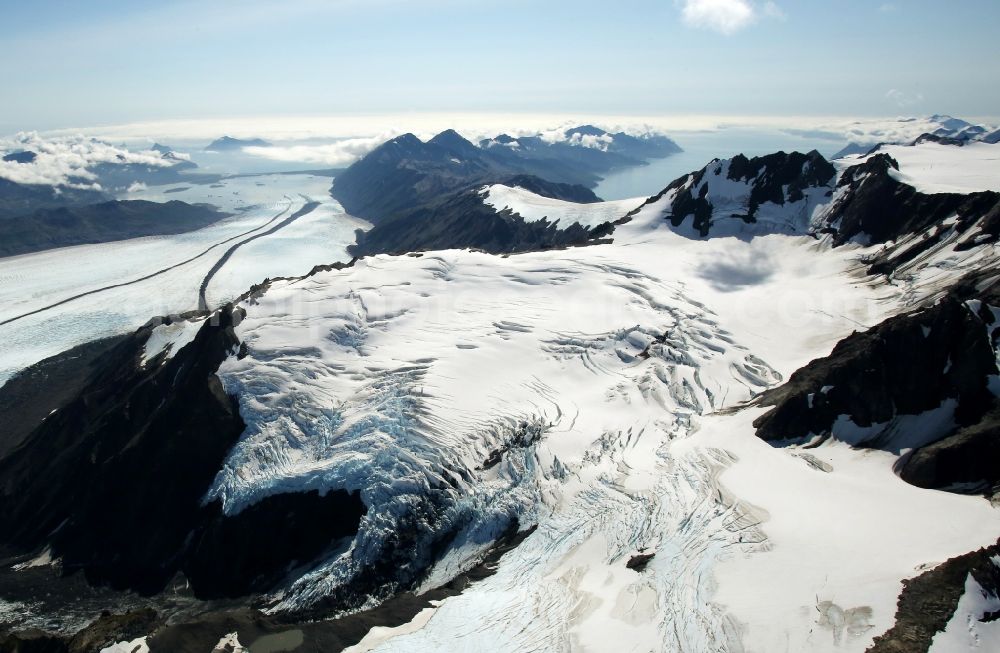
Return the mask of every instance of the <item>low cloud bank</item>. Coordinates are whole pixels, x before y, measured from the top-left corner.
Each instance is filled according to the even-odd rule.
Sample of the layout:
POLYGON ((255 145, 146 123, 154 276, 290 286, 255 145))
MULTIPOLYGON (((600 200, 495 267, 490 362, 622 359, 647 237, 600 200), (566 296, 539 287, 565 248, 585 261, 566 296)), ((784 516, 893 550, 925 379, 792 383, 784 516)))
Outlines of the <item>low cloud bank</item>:
POLYGON ((156 167, 169 167, 173 162, 163 159, 160 153, 151 150, 133 151, 81 135, 46 138, 35 132, 22 132, 11 138, 0 139, 0 156, 23 151, 33 152, 36 156, 32 162, 0 161, 0 177, 19 184, 61 186, 78 189, 102 190, 92 169, 99 164, 112 164, 123 165, 132 164, 156 167))

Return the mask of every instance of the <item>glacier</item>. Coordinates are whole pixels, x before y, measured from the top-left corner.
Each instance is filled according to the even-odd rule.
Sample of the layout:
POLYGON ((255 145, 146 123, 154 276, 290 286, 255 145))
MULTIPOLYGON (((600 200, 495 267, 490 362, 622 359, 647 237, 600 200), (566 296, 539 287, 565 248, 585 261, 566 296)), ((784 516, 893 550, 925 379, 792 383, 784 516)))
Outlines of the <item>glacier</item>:
MULTIPOLYGON (((894 456, 833 443, 810 451, 776 449, 753 437, 752 420, 763 411, 744 405, 855 330, 866 328, 933 295, 866 275, 864 261, 882 248, 853 244, 833 248, 828 239, 804 235, 833 194, 831 188, 812 189, 800 202, 762 205, 758 222, 726 221, 711 239, 668 225, 663 216, 684 184, 636 209, 614 232, 613 243, 502 257, 461 250, 365 258, 350 267, 272 283, 237 305, 247 313, 236 333, 248 351, 223 363, 218 375, 237 398, 248 427, 206 496, 234 512, 269 494, 309 489, 357 489, 370 509, 354 541, 272 598, 271 611, 299 610, 332 595, 356 600, 353 610, 368 607, 411 583, 431 589, 476 564, 494 540, 511 525, 531 534, 499 562, 493 575, 424 611, 410 624, 369 637, 351 651, 502 650, 633 650, 637 651, 862 650, 891 625, 901 580, 932 564, 995 540, 1000 518, 983 499, 917 489, 893 474, 894 456), (343 593, 371 566, 398 559, 399 533, 405 533, 408 555, 393 582, 363 597, 343 593), (651 555, 642 572, 627 566, 631 557, 651 555), (752 261, 759 274, 736 275, 752 261)), ((489 201, 529 217, 601 222, 635 202, 571 207, 522 190, 483 190, 489 201)), ((709 187, 721 206, 746 207, 747 187, 727 180, 709 187)), ((941 258, 986 256, 992 244, 968 255, 939 248, 910 267, 943 275, 941 258)), ((952 260, 950 280, 967 267, 952 260)))
POLYGON ((0 352, 0 386, 18 371, 34 363, 88 341, 131 332, 156 315, 172 315, 198 309, 199 284, 229 246, 274 227, 276 217, 294 214, 309 202, 320 202, 318 207, 286 227, 237 250, 213 278, 206 299, 214 307, 241 295, 247 288, 268 278, 306 274, 316 262, 349 261, 346 247, 354 241, 354 230, 368 228, 368 223, 346 215, 340 205, 327 195, 328 178, 309 175, 275 175, 261 179, 257 177, 236 177, 219 182, 220 187, 180 185, 185 193, 162 195, 163 187, 131 191, 130 199, 183 199, 193 202, 214 202, 234 212, 232 216, 201 230, 175 235, 150 237, 92 245, 83 245, 0 259, 0 337, 6 345, 0 352), (229 205, 220 198, 224 196, 231 198, 229 205))

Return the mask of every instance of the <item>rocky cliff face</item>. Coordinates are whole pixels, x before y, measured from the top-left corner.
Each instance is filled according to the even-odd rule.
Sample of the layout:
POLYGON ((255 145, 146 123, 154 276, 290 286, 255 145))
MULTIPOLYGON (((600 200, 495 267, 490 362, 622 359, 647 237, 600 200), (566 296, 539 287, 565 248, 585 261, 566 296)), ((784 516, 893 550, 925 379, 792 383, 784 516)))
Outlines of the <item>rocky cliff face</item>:
POLYGON ((813 209, 829 200, 836 171, 817 151, 805 154, 781 152, 751 159, 741 155, 725 160, 715 160, 704 168, 676 180, 656 196, 649 199, 646 205, 657 204, 669 196, 670 200, 663 208, 664 217, 676 228, 690 229, 696 236, 729 235, 736 231, 771 233, 807 233, 813 209), (759 228, 746 230, 743 226, 759 224, 759 228))
MULTIPOLYGON (((1000 568, 995 561, 1000 553, 1000 542, 994 545, 951 559, 916 577, 903 581, 903 589, 898 602, 894 625, 890 630, 876 638, 867 653, 923 653, 930 650, 935 637, 946 628, 955 615, 961 598, 966 591, 967 580, 971 578, 984 593, 994 596, 1000 595, 1000 568)), ((997 614, 969 614, 968 618, 985 623, 996 620, 997 614)), ((971 624, 962 624, 971 631, 971 624)))
POLYGON ((1000 467, 985 462, 1000 444, 1000 430, 997 426, 995 389, 997 378, 997 322, 993 307, 977 299, 965 299, 956 291, 931 307, 890 319, 865 332, 856 333, 841 341, 829 356, 814 361, 794 373, 786 384, 765 393, 759 403, 774 407, 754 422, 758 437, 778 444, 792 442, 817 444, 830 437, 855 446, 884 449, 898 454, 914 448, 916 453, 901 459, 899 470, 903 479, 922 487, 992 493, 1000 479, 1000 467))
POLYGON ((899 170, 899 164, 885 153, 874 155, 861 164, 851 167, 844 171, 837 185, 837 193, 829 207, 825 208, 816 229, 824 233, 832 233, 838 245, 857 238, 870 243, 883 243, 936 226, 944 228, 946 219, 957 216, 955 227, 960 233, 968 235, 959 246, 967 247, 973 243, 994 242, 1000 233, 1000 195, 991 191, 966 195, 948 193, 924 194, 894 178, 892 173, 899 170), (974 225, 979 225, 979 230, 970 231, 974 225))

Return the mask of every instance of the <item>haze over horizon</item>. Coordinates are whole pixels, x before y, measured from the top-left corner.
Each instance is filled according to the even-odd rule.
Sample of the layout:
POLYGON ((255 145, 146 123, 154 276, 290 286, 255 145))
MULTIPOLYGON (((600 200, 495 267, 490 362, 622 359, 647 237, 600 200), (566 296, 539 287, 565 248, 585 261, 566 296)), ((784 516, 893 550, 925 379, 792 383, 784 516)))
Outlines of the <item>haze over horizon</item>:
POLYGON ((987 0, 971 0, 947 8, 928 0, 876 3, 853 0, 824 4, 736 0, 693 0, 662 2, 626 0, 613 8, 591 1, 538 5, 518 0, 339 1, 293 0, 278 7, 256 2, 175 3, 45 0, 5 6, 0 35, 12 55, 0 60, 0 83, 12 90, 0 115, 0 133, 183 119, 199 120, 257 116, 355 116, 385 113, 516 114, 683 116, 884 116, 944 113, 976 119, 996 115, 1000 100, 1000 55, 992 45, 1000 6, 987 0))

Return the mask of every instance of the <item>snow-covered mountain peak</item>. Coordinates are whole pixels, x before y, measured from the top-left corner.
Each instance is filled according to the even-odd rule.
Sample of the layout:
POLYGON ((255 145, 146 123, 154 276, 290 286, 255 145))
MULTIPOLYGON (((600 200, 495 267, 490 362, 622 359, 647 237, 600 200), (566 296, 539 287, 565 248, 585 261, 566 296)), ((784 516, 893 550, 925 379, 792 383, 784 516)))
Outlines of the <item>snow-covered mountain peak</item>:
POLYGON ((700 170, 678 179, 646 204, 660 207, 663 217, 682 233, 697 237, 724 235, 779 233, 803 234, 807 233, 814 210, 827 201, 832 191, 837 170, 816 151, 807 154, 782 152, 750 159, 741 154, 726 160, 715 160, 700 170))

